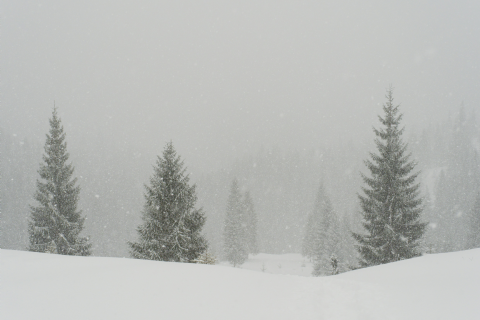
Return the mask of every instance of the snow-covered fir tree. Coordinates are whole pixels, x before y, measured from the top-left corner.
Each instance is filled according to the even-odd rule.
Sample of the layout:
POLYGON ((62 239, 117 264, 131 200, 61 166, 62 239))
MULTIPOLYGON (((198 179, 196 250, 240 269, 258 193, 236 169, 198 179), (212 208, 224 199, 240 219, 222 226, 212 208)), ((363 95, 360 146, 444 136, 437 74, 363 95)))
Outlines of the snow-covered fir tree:
POLYGON ((325 235, 323 248, 317 248, 314 257, 314 269, 312 273, 315 276, 328 275, 332 274, 332 259, 335 259, 335 274, 338 273, 340 268, 338 258, 341 249, 340 244, 340 227, 338 218, 334 210, 333 210, 324 217, 324 227, 322 228, 325 235))
POLYGON ((134 258, 150 260, 181 262, 195 262, 207 249, 207 242, 201 233, 202 228, 205 222, 205 217, 201 209, 196 209, 195 204, 197 199, 195 185, 189 186, 189 177, 185 172, 184 163, 177 154, 171 141, 164 148, 162 157, 158 157, 153 175, 150 180, 150 185, 146 186, 145 201, 142 217, 143 223, 137 229, 139 237, 139 242, 130 242, 131 254, 134 258))
POLYGON ((303 244, 303 255, 313 260, 314 264, 314 270, 312 274, 316 276, 327 274, 331 264, 330 262, 331 256, 337 252, 339 241, 339 222, 330 200, 327 195, 322 183, 318 190, 313 211, 309 214, 303 244))
POLYGON ((374 130, 377 137, 375 141, 379 154, 371 153, 371 160, 366 160, 365 163, 370 172, 371 176, 362 175, 363 181, 368 186, 362 188, 364 195, 359 195, 363 225, 366 233, 353 233, 354 238, 358 242, 357 249, 360 254, 359 262, 361 267, 371 266, 410 258, 420 255, 418 248, 427 224, 420 221, 422 210, 422 200, 419 196, 419 185, 415 181, 419 173, 411 173, 415 167, 415 163, 409 160, 411 154, 406 154, 407 146, 402 140, 402 134, 405 128, 400 128, 400 123, 402 116, 398 111, 399 106, 393 106, 393 89, 391 88, 386 92, 387 103, 383 105, 384 116, 379 118, 383 128, 374 130))
POLYGON ((224 226, 224 255, 228 262, 230 262, 234 267, 243 264, 248 257, 247 228, 245 206, 237 179, 234 179, 230 189, 230 193, 227 204, 224 226))
POLYGON ((257 240, 257 222, 258 222, 256 213, 254 209, 254 204, 249 192, 247 191, 244 195, 243 201, 245 213, 246 223, 246 233, 247 249, 249 254, 258 254, 259 252, 257 240))
POLYGON ((470 248, 480 248, 480 193, 478 193, 476 199, 475 203, 471 211, 470 218, 470 234, 469 236, 470 248))
POLYGON ((91 254, 90 250, 91 246, 87 237, 80 236, 85 219, 77 208, 77 204, 79 199, 80 187, 76 185, 77 179, 72 177, 74 169, 71 163, 67 163, 69 156, 65 139, 66 135, 55 107, 50 121, 50 130, 45 143, 43 160, 38 171, 41 179, 37 181, 37 190, 34 197, 40 205, 31 207, 31 213, 28 230, 30 243, 28 248, 30 251, 56 253, 66 255, 73 255, 86 256, 91 254))

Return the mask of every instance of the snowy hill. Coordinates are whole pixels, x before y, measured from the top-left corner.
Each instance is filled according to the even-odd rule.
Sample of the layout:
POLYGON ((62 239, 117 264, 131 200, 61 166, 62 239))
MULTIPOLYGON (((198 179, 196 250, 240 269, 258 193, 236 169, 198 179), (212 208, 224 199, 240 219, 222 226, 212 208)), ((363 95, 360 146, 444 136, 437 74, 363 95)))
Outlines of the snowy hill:
POLYGON ((432 319, 480 319, 480 249, 428 256, 346 273, 332 277, 316 278, 287 275, 271 274, 219 265, 215 266, 171 263, 112 258, 84 257, 74 257, 5 250, 0 250, 0 319, 103 319, 250 319, 432 319))

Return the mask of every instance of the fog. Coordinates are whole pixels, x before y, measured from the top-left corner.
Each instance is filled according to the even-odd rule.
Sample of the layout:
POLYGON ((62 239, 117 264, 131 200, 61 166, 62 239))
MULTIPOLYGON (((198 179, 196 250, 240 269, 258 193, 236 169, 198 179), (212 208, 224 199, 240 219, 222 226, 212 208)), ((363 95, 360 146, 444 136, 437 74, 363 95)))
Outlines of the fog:
POLYGON ((469 105, 480 105, 480 49, 478 16, 480 4, 476 2, 399 1, 388 5, 381 1, 320 3, 268 2, 235 4, 220 2, 150 2, 120 3, 113 1, 67 3, 63 1, 37 2, 14 1, 2 4, 2 68, 3 88, 1 125, 23 135, 43 136, 54 99, 68 130, 70 143, 87 142, 102 134, 113 140, 137 148, 150 157, 156 154, 166 141, 173 140, 182 155, 201 169, 209 169, 261 145, 275 145, 300 148, 368 135, 384 100, 385 88, 391 83, 397 88, 396 98, 402 105, 406 121, 417 125, 442 117, 463 101, 469 105))
MULTIPOLYGON (((350 197, 354 199, 363 157, 373 146, 372 126, 377 126, 386 88, 393 84, 395 101, 401 105, 407 137, 456 116, 462 102, 469 115, 472 110, 480 111, 480 1, 343 1, 325 2, 263 1, 257 2, 205 1, 99 1, 5 1, 1 3, 1 107, 0 127, 9 135, 42 147, 54 103, 65 127, 70 155, 81 183, 84 214, 95 220, 95 201, 100 200, 105 189, 128 203, 116 206, 138 216, 143 202, 142 185, 147 182, 156 156, 160 155, 166 142, 172 140, 202 194, 202 179, 206 179, 219 190, 225 185, 215 185, 215 174, 226 169, 227 181, 236 174, 233 164, 273 148, 287 152, 310 152, 318 157, 328 148, 342 146, 345 155, 348 142, 355 147, 349 167, 338 168, 339 173, 349 169, 355 180, 350 197), (89 180, 116 179, 113 185, 88 189, 87 175, 89 180), (127 194, 138 201, 125 201, 127 194)), ((320 180, 333 172, 327 166, 312 176, 307 188, 316 188, 320 180)), ((307 210, 311 207, 315 190, 311 190, 301 207, 307 210)), ((343 198, 333 190, 343 190, 340 185, 330 188, 332 198, 343 198)), ((199 199, 207 211, 213 207, 204 196, 199 199)), ((349 200, 340 211, 353 209, 355 200, 349 200)), ((219 215, 225 199, 221 197, 216 200, 219 215)), ((37 159, 32 162, 33 166, 40 162, 42 150, 38 148, 37 159)), ((249 180, 245 187, 262 189, 249 180)), ((135 224, 123 227, 132 235, 135 224)), ((35 185, 22 188, 33 194, 35 185)), ((339 160, 331 159, 332 166, 339 160)))

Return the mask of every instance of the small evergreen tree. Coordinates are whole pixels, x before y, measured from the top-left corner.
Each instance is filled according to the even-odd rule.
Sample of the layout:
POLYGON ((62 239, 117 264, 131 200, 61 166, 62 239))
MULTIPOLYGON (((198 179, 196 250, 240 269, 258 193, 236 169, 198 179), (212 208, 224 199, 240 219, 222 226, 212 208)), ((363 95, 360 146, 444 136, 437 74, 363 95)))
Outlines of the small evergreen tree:
POLYGON ((480 193, 478 193, 476 199, 474 206, 471 211, 470 232, 470 248, 480 248, 480 193))
POLYGON ((201 256, 207 249, 207 242, 201 234, 201 230, 205 222, 205 218, 201 209, 195 209, 196 197, 195 185, 189 186, 189 176, 185 174, 184 164, 176 152, 171 142, 166 145, 162 157, 158 157, 153 175, 150 180, 150 186, 146 186, 145 203, 142 217, 143 223, 137 229, 139 236, 139 242, 129 242, 133 258, 151 260, 181 262, 193 262, 201 256))
POLYGON ((242 199, 242 195, 239 188, 238 181, 234 179, 231 186, 230 193, 227 204, 224 228, 224 254, 226 258, 234 267, 243 264, 248 257, 247 229, 246 227, 245 206, 242 199))
POLYGON ((258 254, 259 250, 258 251, 257 234, 257 218, 252 199, 249 192, 246 192, 244 196, 244 200, 246 224, 246 235, 247 247, 248 253, 253 254, 258 254))
POLYGON ((365 195, 359 195, 363 220, 363 226, 367 234, 352 233, 358 243, 357 249, 360 254, 360 265, 363 267, 376 265, 410 258, 420 255, 418 249, 419 243, 425 231, 426 223, 420 222, 421 208, 422 201, 419 197, 419 184, 414 183, 419 173, 410 174, 416 165, 409 160, 410 155, 405 154, 407 147, 401 137, 404 130, 399 128, 402 115, 398 113, 398 106, 393 105, 392 87, 386 92, 387 103, 383 106, 384 116, 379 119, 384 128, 378 130, 374 128, 377 139, 375 140, 379 154, 370 153, 372 160, 364 161, 372 176, 361 175, 367 187, 362 188, 365 195))
POLYGON ((67 145, 61 120, 57 115, 57 111, 54 107, 50 124, 50 130, 45 143, 43 161, 38 172, 42 180, 37 180, 37 190, 34 196, 40 206, 31 206, 31 215, 28 228, 30 245, 27 250, 39 252, 59 253, 57 254, 86 256, 91 254, 88 238, 79 235, 83 228, 85 218, 81 216, 81 211, 77 210, 77 205, 80 191, 80 187, 76 185, 77 179, 72 177, 74 170, 73 164, 67 164, 69 156, 67 152, 67 145))
POLYGON ((339 241, 339 223, 330 200, 327 195, 322 183, 317 194, 313 212, 309 216, 303 243, 303 255, 313 260, 314 265, 313 276, 319 276, 325 274, 330 266, 330 257, 336 252, 339 241))

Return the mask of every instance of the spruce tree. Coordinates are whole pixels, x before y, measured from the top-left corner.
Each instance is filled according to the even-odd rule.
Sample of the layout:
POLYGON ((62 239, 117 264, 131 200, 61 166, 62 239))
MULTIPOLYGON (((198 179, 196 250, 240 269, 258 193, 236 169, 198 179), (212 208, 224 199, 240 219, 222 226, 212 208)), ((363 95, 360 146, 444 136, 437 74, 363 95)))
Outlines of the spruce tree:
POLYGON ((253 254, 258 254, 259 250, 257 240, 257 218, 252 199, 248 190, 244 195, 244 206, 246 222, 246 235, 247 247, 248 253, 253 254))
POLYGON ((150 185, 146 186, 145 201, 142 217, 143 223, 137 229, 139 237, 139 242, 129 242, 132 257, 139 259, 180 262, 193 262, 201 256, 207 249, 207 240, 200 234, 206 219, 201 209, 196 209, 195 204, 197 199, 195 185, 189 186, 189 177, 185 172, 184 163, 177 154, 171 141, 165 147, 162 157, 158 157, 153 175, 150 180, 150 185))
POLYGON ((91 244, 89 244, 88 238, 79 235, 83 228, 85 218, 81 216, 81 211, 77 210, 77 205, 80 191, 80 187, 76 185, 77 179, 72 177, 74 170, 72 164, 67 163, 69 156, 65 139, 65 133, 55 107, 50 121, 50 130, 45 143, 43 161, 38 172, 42 180, 37 180, 37 190, 34 197, 38 201, 39 205, 35 207, 31 206, 31 215, 28 229, 30 242, 28 250, 38 252, 47 252, 68 255, 76 255, 85 256, 90 255, 91 244))
POLYGON ((225 257, 234 267, 243 264, 248 257, 247 229, 246 226, 245 207, 237 180, 234 179, 231 186, 226 211, 224 227, 224 253, 225 257))
POLYGON ((313 276, 317 276, 325 274, 330 267, 330 261, 332 254, 336 253, 339 240, 339 225, 337 217, 330 200, 326 193, 322 183, 318 190, 313 211, 309 216, 303 243, 303 255, 313 260, 314 264, 313 276))
POLYGON ((391 88, 386 92, 387 103, 383 105, 384 116, 379 118, 383 128, 373 130, 377 137, 375 141, 379 154, 370 153, 371 159, 364 161, 372 177, 362 175, 363 181, 368 186, 362 188, 364 195, 359 195, 363 224, 366 234, 352 233, 358 243, 356 248, 360 254, 359 262, 361 267, 377 265, 415 257, 420 255, 418 247, 424 233, 426 224, 420 221, 422 200, 419 196, 419 185, 415 181, 419 173, 411 173, 415 167, 415 163, 409 160, 411 154, 406 154, 407 146, 402 140, 402 134, 405 128, 400 128, 400 122, 402 118, 397 106, 393 105, 393 89, 391 88))

